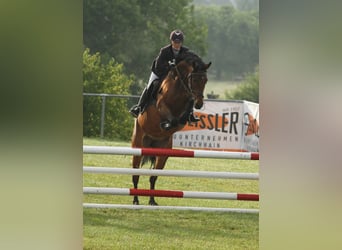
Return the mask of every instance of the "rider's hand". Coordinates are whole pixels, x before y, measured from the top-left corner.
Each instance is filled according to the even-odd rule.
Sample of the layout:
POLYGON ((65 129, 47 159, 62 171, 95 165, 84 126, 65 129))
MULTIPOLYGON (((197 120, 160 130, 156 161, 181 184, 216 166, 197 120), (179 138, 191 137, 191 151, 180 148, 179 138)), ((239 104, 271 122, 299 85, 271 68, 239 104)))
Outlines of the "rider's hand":
POLYGON ((171 60, 173 61, 168 61, 169 66, 173 67, 176 66, 175 61, 175 59, 171 60))

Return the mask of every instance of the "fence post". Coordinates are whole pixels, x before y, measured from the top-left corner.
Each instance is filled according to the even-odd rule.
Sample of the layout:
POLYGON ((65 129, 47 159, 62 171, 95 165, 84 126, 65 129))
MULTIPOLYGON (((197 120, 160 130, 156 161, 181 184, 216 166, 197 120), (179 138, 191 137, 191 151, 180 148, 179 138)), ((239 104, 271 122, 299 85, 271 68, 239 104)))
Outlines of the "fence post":
POLYGON ((102 97, 102 101, 101 116, 101 120, 100 129, 101 127, 100 133, 100 137, 103 138, 104 136, 104 131, 105 115, 105 108, 106 96, 104 95, 100 96, 102 97))

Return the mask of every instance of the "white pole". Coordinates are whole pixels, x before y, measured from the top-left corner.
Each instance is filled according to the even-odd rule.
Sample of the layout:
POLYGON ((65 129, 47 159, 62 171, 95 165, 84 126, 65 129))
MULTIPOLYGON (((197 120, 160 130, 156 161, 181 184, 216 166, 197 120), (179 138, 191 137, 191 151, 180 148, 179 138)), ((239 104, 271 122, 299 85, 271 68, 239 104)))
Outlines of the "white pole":
POLYGON ((88 154, 108 154, 127 155, 135 155, 140 156, 141 154, 141 149, 139 148, 120 147, 100 146, 83 146, 83 153, 88 154))
POLYGON ((259 209, 252 209, 230 208, 225 208, 203 207, 197 207, 175 206, 158 206, 136 205, 131 205, 109 204, 103 204, 89 203, 85 203, 84 202, 83 207, 88 208, 110 209, 116 209, 120 208, 136 210, 144 209, 145 210, 186 210, 197 211, 218 212, 225 212, 246 213, 250 213, 255 214, 259 213, 259 209))
POLYGON ((165 176, 170 176, 189 177, 210 178, 233 179, 240 179, 259 180, 259 173, 245 173, 225 172, 221 172, 199 171, 177 170, 162 170, 152 169, 154 170, 146 169, 120 168, 100 167, 95 167, 83 166, 83 173, 89 173, 112 174, 123 174, 132 175, 165 176))

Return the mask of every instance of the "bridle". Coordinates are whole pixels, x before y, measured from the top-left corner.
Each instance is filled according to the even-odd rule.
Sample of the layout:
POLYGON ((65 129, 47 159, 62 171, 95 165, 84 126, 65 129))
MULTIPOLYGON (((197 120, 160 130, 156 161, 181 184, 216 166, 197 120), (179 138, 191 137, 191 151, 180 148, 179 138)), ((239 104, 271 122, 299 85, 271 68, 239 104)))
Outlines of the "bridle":
MULTIPOLYGON (((205 76, 206 74, 206 72, 192 72, 190 73, 183 79, 176 65, 175 68, 178 76, 180 80, 182 85, 187 93, 188 94, 193 97, 199 98, 203 98, 204 97, 202 93, 199 93, 193 90, 192 85, 193 87, 193 76, 196 75, 200 75, 205 76), (185 82, 186 79, 186 84, 185 82)), ((203 77, 202 78, 203 80, 203 77)))
POLYGON ((204 81, 204 77, 206 77, 206 71, 202 71, 204 72, 194 72, 190 73, 188 82, 190 82, 190 87, 192 94, 196 96, 198 98, 204 98, 203 94, 201 93, 196 92, 198 93, 195 92, 197 91, 192 90, 193 80, 193 76, 202 76, 201 79, 201 81, 204 81))

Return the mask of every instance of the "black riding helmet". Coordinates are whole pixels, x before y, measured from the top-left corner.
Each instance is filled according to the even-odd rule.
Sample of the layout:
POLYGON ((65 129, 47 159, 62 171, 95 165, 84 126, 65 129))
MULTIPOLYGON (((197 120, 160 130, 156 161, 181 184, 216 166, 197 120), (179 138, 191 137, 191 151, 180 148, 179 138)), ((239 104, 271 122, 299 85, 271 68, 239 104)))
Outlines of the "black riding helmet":
POLYGON ((184 35, 182 31, 180 30, 175 30, 171 32, 170 35, 170 40, 176 42, 183 42, 184 38, 184 35))

